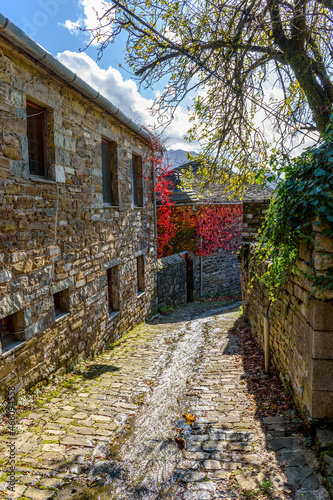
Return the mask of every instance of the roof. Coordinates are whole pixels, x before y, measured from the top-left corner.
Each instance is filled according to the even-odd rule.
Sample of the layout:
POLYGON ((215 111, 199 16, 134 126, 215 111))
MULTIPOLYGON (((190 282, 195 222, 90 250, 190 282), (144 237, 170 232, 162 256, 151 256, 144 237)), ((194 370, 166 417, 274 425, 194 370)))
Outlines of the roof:
POLYGON ((268 188, 262 189, 260 185, 256 184, 249 184, 246 189, 243 198, 234 198, 230 199, 230 192, 226 191, 225 187, 221 184, 211 184, 203 188, 200 187, 200 177, 198 173, 200 162, 192 161, 174 168, 169 178, 173 186, 170 201, 177 205, 200 204, 234 204, 241 203, 245 201, 262 201, 269 200, 273 192, 273 188, 268 188), (182 190, 180 186, 182 177, 182 170, 188 170, 191 166, 194 176, 194 182, 191 189, 182 190))
POLYGON ((13 23, 9 21, 6 17, 0 14, 0 39, 2 37, 9 41, 13 47, 13 43, 19 52, 24 52, 35 59, 48 70, 63 80, 70 86, 82 94, 91 101, 97 104, 144 139, 150 142, 150 134, 143 128, 137 124, 128 117, 110 101, 104 97, 97 91, 90 86, 75 73, 70 70, 24 32, 13 23))

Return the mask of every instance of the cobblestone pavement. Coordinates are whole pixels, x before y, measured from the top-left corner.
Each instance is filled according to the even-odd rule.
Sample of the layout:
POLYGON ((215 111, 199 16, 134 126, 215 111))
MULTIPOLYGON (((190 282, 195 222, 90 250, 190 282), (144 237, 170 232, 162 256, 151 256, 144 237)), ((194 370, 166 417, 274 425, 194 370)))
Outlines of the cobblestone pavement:
POLYGON ((315 456, 309 446, 309 440, 300 433, 298 417, 291 408, 270 415, 263 409, 259 411, 242 362, 245 353, 241 338, 233 326, 239 314, 235 309, 223 309, 221 301, 190 304, 138 327, 93 361, 78 368, 75 375, 67 375, 59 382, 43 390, 33 411, 19 415, 20 425, 16 443, 16 484, 14 493, 7 489, 6 462, 8 458, 8 436, 4 433, 0 439, 1 472, 0 477, 0 498, 41 500, 52 498, 59 500, 164 499, 195 500, 219 498, 230 499, 263 499, 328 500, 328 494, 322 485, 315 456))

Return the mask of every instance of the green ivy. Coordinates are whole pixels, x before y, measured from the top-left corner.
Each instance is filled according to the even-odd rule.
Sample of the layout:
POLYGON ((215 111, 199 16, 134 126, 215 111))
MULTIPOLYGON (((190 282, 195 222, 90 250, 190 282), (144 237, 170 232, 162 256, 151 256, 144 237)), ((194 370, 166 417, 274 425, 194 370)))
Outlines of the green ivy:
POLYGON ((278 292, 287 282, 291 273, 295 272, 298 253, 301 244, 308 249, 308 259, 307 263, 311 271, 305 274, 307 278, 311 280, 318 291, 333 289, 333 268, 324 274, 316 273, 313 267, 311 254, 314 247, 314 237, 313 224, 319 226, 323 234, 333 239, 333 131, 331 130, 327 137, 314 146, 309 148, 299 157, 292 159, 286 157, 282 164, 273 158, 271 165, 274 173, 268 180, 276 180, 278 184, 266 215, 266 221, 259 237, 259 243, 256 249, 255 256, 256 263, 269 261, 267 269, 259 279, 267 286, 270 301, 274 301, 278 292))

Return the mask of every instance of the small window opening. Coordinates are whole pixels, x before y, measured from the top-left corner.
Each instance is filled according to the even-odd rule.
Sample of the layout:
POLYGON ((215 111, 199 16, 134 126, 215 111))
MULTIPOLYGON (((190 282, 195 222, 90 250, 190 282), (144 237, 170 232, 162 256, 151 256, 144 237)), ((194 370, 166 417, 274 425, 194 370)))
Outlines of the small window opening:
POLYGON ((137 155, 132 155, 132 168, 133 190, 133 200, 134 206, 143 207, 143 185, 142 162, 142 158, 137 155))
POLYGON ((58 319, 62 317, 70 312, 69 301, 69 289, 65 289, 54 294, 54 302, 55 314, 55 318, 58 319))
POLYGON ((117 159, 117 146, 116 142, 110 142, 106 140, 102 139, 102 180, 103 198, 103 202, 115 206, 119 206, 118 187, 117 159))
POLYGON ((116 311, 120 311, 119 288, 119 271, 118 266, 114 266, 114 267, 107 269, 107 274, 108 296, 109 314, 116 311))
POLYGON ((24 315, 23 311, 19 311, 15 313, 7 316, 0 319, 0 331, 1 349, 2 353, 6 352, 23 342, 25 338, 24 335, 25 324, 24 319, 24 315))
POLYGON ((31 102, 27 101, 27 132, 29 156, 29 165, 30 173, 37 176, 46 177, 46 160, 45 137, 45 109, 31 102))
POLYGON ((139 294, 145 290, 144 269, 144 255, 137 257, 137 290, 139 294))

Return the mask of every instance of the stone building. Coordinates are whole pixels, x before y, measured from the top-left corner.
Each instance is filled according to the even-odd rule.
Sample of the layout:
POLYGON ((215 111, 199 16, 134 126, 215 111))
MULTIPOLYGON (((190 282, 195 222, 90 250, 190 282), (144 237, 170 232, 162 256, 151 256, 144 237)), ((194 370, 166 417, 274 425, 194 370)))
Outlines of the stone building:
POLYGON ((154 225, 153 174, 150 160, 151 146, 149 134, 128 118, 116 107, 63 65, 0 14, 0 305, 1 338, 0 351, 0 386, 3 399, 9 386, 27 387, 47 377, 61 367, 68 368, 80 358, 91 357, 144 319, 155 306, 156 258, 154 225))

